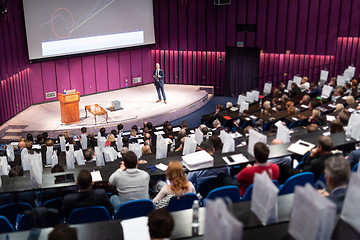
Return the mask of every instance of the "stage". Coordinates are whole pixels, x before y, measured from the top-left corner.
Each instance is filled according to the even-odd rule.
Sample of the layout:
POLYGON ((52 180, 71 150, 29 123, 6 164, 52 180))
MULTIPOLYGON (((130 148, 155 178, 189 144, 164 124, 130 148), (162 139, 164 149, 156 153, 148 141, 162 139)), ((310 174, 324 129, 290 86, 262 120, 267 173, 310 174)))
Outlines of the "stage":
POLYGON ((152 122, 154 126, 161 124, 166 120, 171 121, 184 116, 193 112, 205 105, 213 96, 213 87, 209 86, 165 84, 165 89, 167 100, 167 105, 163 101, 156 104, 157 98, 157 93, 153 84, 149 84, 139 86, 90 95, 82 96, 79 103, 80 115, 80 122, 73 124, 65 124, 61 123, 60 106, 59 101, 55 101, 41 104, 33 105, 21 112, 3 124, 0 128, 0 136, 3 141, 19 140, 19 136, 24 136, 28 133, 37 134, 47 131, 51 137, 55 137, 59 134, 68 131, 75 134, 80 134, 80 127, 87 127, 90 132, 97 133, 99 128, 104 127, 109 131, 116 128, 117 124, 122 123, 125 130, 129 130, 133 124, 141 126, 144 121, 148 121, 152 122), (105 116, 96 116, 97 124, 95 125, 94 116, 89 112, 85 118, 85 105, 98 104, 108 111, 108 122, 106 122, 105 116), (121 103, 122 110, 112 111, 106 109, 110 107, 113 100, 119 100, 121 103))

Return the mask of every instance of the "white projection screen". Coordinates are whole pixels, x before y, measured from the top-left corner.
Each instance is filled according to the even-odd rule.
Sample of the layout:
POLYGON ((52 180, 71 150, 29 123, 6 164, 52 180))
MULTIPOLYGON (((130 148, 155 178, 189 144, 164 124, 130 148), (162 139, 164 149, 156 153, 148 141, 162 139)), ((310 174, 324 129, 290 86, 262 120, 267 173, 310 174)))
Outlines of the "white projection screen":
POLYGON ((31 60, 91 52, 145 45, 155 44, 153 12, 153 0, 23 0, 29 59, 31 60))

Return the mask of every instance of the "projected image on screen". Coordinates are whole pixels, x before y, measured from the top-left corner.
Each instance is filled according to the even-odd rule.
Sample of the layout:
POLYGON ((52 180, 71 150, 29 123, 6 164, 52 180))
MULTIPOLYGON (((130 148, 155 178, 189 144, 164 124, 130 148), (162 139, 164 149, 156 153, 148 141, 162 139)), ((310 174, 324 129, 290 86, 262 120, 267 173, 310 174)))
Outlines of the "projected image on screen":
POLYGON ((36 59, 74 54, 112 49, 150 44, 155 43, 153 17, 153 9, 152 0, 24 0, 24 4, 25 21, 30 59, 36 59))

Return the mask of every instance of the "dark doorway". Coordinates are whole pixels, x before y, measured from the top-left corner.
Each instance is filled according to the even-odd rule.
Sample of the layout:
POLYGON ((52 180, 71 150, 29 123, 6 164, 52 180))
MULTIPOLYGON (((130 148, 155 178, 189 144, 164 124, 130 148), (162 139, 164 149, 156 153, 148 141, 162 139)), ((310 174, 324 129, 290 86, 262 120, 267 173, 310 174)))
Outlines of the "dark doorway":
POLYGON ((259 70, 260 48, 248 48, 236 47, 226 48, 226 95, 229 96, 235 97, 242 93, 245 93, 246 91, 253 90, 258 88, 258 74, 259 70))

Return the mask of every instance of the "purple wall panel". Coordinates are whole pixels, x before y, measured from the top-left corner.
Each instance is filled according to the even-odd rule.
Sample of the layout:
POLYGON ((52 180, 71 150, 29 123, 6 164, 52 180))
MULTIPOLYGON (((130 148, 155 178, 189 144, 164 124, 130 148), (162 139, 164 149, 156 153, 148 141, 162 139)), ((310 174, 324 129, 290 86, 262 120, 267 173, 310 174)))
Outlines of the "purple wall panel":
POLYGON ((171 1, 169 1, 169 48, 172 49, 178 49, 178 25, 177 6, 177 1, 175 0, 171 1))
POLYGON ((186 16, 187 16, 187 5, 185 4, 183 4, 183 0, 178 0, 178 14, 179 12, 178 21, 178 32, 179 50, 187 50, 187 37, 188 39, 187 30, 187 17, 183 17, 186 16))
POLYGON ((195 52, 197 53, 197 70, 196 79, 194 83, 199 84, 201 83, 203 79, 202 78, 202 55, 201 51, 200 51, 195 52))
POLYGON ((211 67, 212 61, 212 52, 207 52, 206 55, 206 77, 207 75, 206 80, 206 84, 211 85, 212 79, 212 74, 211 76, 212 69, 212 65, 211 67))
POLYGON ((123 88, 130 86, 129 83, 131 80, 130 60, 130 51, 121 51, 120 53, 119 51, 120 67, 120 87, 123 88))
POLYGON ((174 83, 179 83, 179 51, 174 51, 174 83))
MULTIPOLYGON (((257 5, 257 1, 248 1, 247 8, 247 13, 248 11, 247 18, 247 23, 250 24, 256 24, 256 17, 257 5)), ((246 33, 246 46, 251 47, 255 47, 256 45, 255 39, 256 37, 256 33, 254 32, 250 32, 246 33)), ((229 5, 229 9, 235 8, 230 6, 229 5)), ((235 25, 234 28, 235 30, 235 25)))
POLYGON ((169 15, 168 17, 169 13, 168 7, 169 1, 167 0, 159 0, 159 5, 160 3, 159 10, 159 15, 158 15, 160 23, 160 28, 159 32, 160 34, 160 45, 159 43, 160 49, 168 49, 169 47, 169 15))
POLYGON ((169 54, 170 55, 168 50, 165 50, 164 53, 164 63, 162 65, 162 69, 164 70, 165 78, 164 82, 166 83, 170 83, 171 76, 170 75, 170 58, 169 54))
MULTIPOLYGON (((8 72, 6 69, 6 54, 0 54, 0 80, 6 79, 8 72)), ((4 40, 4 36, 2 35, 3 31, 1 21, 0 24, 0 52, 3 53, 5 52, 4 46, 5 48, 4 40)))
MULTIPOLYGON (((48 92, 53 92, 53 91, 57 92, 56 78, 55 71, 55 65, 53 61, 48 61, 50 62, 45 62, 41 63, 42 76, 43 80, 43 85, 45 95, 48 92)), ((57 99, 57 97, 53 98, 48 98, 50 99, 45 98, 45 101, 51 101, 57 99)))
POLYGON ((118 52, 114 52, 112 53, 108 53, 107 56, 108 74, 108 76, 109 90, 113 90, 121 88, 120 87, 120 81, 119 62, 119 56, 118 52))
POLYGON ((206 30, 207 50, 216 50, 216 33, 217 35, 216 26, 216 7, 213 3, 212 1, 206 1, 207 5, 207 13, 206 30))
POLYGON ((276 41, 276 52, 285 52, 286 36, 286 27, 288 11, 288 2, 286 1, 278 1, 278 5, 277 22, 276 41))
POLYGON ((228 46, 232 47, 236 46, 236 1, 234 1, 231 5, 227 6, 227 12, 226 17, 227 15, 226 28, 226 46, 228 46))
POLYGON ((267 13, 268 18, 266 24, 267 24, 266 37, 266 50, 269 52, 275 52, 276 30, 276 26, 277 6, 277 0, 268 0, 268 4, 267 13))
POLYGON ((70 83, 71 87, 75 89, 80 92, 81 95, 84 95, 84 90, 83 71, 81 58, 77 57, 78 58, 69 58, 69 63, 68 61, 69 67, 69 71, 70 83))
POLYGON ((215 90, 216 92, 220 92, 221 86, 221 65, 220 63, 221 55, 218 51, 216 54, 216 69, 215 86, 215 90))
POLYGON ((349 25, 350 19, 349 17, 351 13, 351 4, 352 0, 342 0, 340 10, 341 8, 340 16, 339 29, 338 36, 341 37, 347 37, 349 32, 349 25))
POLYGON ((108 90, 108 84, 107 65, 106 54, 102 54, 98 55, 95 55, 95 76, 96 86, 97 92, 103 92, 108 90))
MULTIPOLYGON (((247 1, 239 1, 236 7, 237 7, 237 13, 238 11, 237 18, 237 24, 246 24, 246 17, 247 1)), ((247 46, 245 40, 246 42, 246 37, 244 32, 237 32, 236 35, 236 42, 243 42, 245 47, 246 46, 247 46)), ((258 27, 261 27, 261 25, 258 25, 258 27)))
MULTIPOLYGON (((12 51, 12 44, 14 44, 14 42, 12 42, 9 36, 11 36, 12 35, 8 35, 8 37, 5 37, 4 40, 4 52, 6 56, 6 72, 11 74, 7 75, 9 76, 13 75, 14 72, 13 61, 12 61, 14 53, 12 51)), ((9 27, 11 27, 7 24, 3 24, 2 29, 1 29, 5 34, 9 32, 9 27)))
POLYGON ((217 50, 220 51, 225 51, 225 45, 226 27, 226 7, 224 6, 218 6, 217 11, 217 50))
POLYGON ((154 12, 154 21, 155 39, 155 45, 154 49, 159 49, 160 47, 159 43, 160 41, 160 33, 161 35, 160 28, 160 22, 159 17, 155 17, 160 15, 159 10, 159 0, 154 0, 153 2, 154 12))
POLYGON ((201 67, 201 78, 200 83, 202 84, 206 84, 208 83, 207 72, 207 54, 204 50, 201 54, 201 63, 200 61, 201 67))
POLYGON ((206 19, 207 21, 206 12, 206 4, 207 0, 198 0, 197 3, 198 4, 197 9, 197 50, 199 51, 206 50, 206 19))
POLYGON ((95 75, 95 69, 94 56, 86 56, 82 57, 82 67, 84 86, 84 94, 90 94, 95 93, 97 92, 96 88, 95 75))
POLYGON ((178 64, 179 62, 178 69, 178 76, 177 83, 181 84, 185 81, 183 80, 184 76, 185 76, 183 70, 184 72, 184 53, 183 51, 179 51, 178 53, 179 57, 178 64))
POLYGON ((329 8, 330 2, 328 1, 320 1, 319 14, 319 19, 317 33, 316 49, 316 53, 325 53, 326 51, 327 37, 327 33, 329 25, 328 26, 329 20, 328 16, 329 14, 329 8))
POLYGON ((295 29, 297 29, 298 6, 298 1, 300 0, 290 0, 292 1, 288 1, 288 16, 287 21, 286 40, 286 50, 291 50, 289 51, 294 52, 296 47, 296 33, 295 29))
POLYGON ((187 7, 188 13, 187 17, 188 19, 187 24, 188 28, 187 29, 188 37, 187 42, 188 40, 188 50, 190 50, 195 51, 197 48, 197 38, 196 40, 197 34, 197 6, 196 1, 187 1, 188 9, 187 7))
MULTIPOLYGON (((70 82, 69 71, 69 64, 68 59, 61 59, 55 61, 56 76, 57 82, 57 92, 59 93, 63 93, 65 89, 66 90, 67 90, 75 88, 70 82)), ((43 82, 47 81, 47 80, 44 75, 44 74, 47 70, 46 67, 43 71, 43 76, 42 74, 43 80, 43 82)), ((46 90, 45 88, 44 91, 46 90)))
POLYGON ((42 78, 41 69, 41 64, 39 63, 35 63, 37 64, 32 64, 29 73, 29 77, 31 80, 31 86, 30 84, 32 95, 32 102, 35 103, 40 103, 44 101, 44 95, 42 78))
POLYGON ((351 17, 349 25, 349 36, 354 37, 355 37, 359 36, 360 26, 360 1, 352 1, 351 12, 351 17))
POLYGON ((151 52, 150 48, 144 48, 141 50, 142 62, 142 81, 144 84, 153 82, 152 73, 153 75, 153 70, 155 67, 155 61, 151 60, 155 58, 152 57, 152 50, 151 52))
POLYGON ((226 75, 225 68, 225 52, 220 52, 221 59, 220 60, 221 72, 221 76, 220 83, 221 83, 220 87, 220 91, 217 92, 217 94, 224 95, 225 93, 226 82, 225 81, 225 73, 226 75))
MULTIPOLYGON (((131 50, 131 80, 128 82, 131 82, 131 86, 139 85, 139 83, 133 84, 133 78, 142 77, 142 62, 141 49, 133 49, 135 50, 131 50)), ((130 87, 130 84, 129 85, 130 87)))
POLYGON ((187 80, 185 83, 187 84, 191 83, 193 78, 192 77, 194 65, 193 67, 193 60, 192 62, 193 58, 193 52, 189 51, 187 53, 187 68, 188 72, 187 70, 188 75, 187 80))
POLYGON ((297 31, 301 33, 302 34, 297 34, 296 43, 296 53, 304 53, 306 48, 306 38, 308 15, 308 8, 309 0, 299 0, 298 18, 297 31))
POLYGON ((306 36, 306 51, 304 52, 315 53, 316 51, 316 42, 317 36, 318 20, 319 4, 320 0, 311 0, 311 2, 309 5, 308 22, 308 26, 306 36))
POLYGON ((181 83, 185 84, 189 81, 187 81, 188 77, 188 52, 183 52, 183 67, 182 65, 183 72, 182 70, 183 75, 181 83))
POLYGON ((335 43, 337 36, 338 38, 338 34, 339 14, 340 16, 339 12, 341 0, 332 0, 331 3, 330 7, 329 20, 329 25, 327 37, 327 44, 328 48, 327 53, 334 54, 335 54, 335 48, 331 46, 334 46, 336 42, 335 43))
POLYGON ((169 67, 169 72, 168 79, 170 83, 174 83, 175 76, 174 71, 175 64, 174 59, 174 51, 170 51, 169 54, 169 64, 168 69, 169 67))

